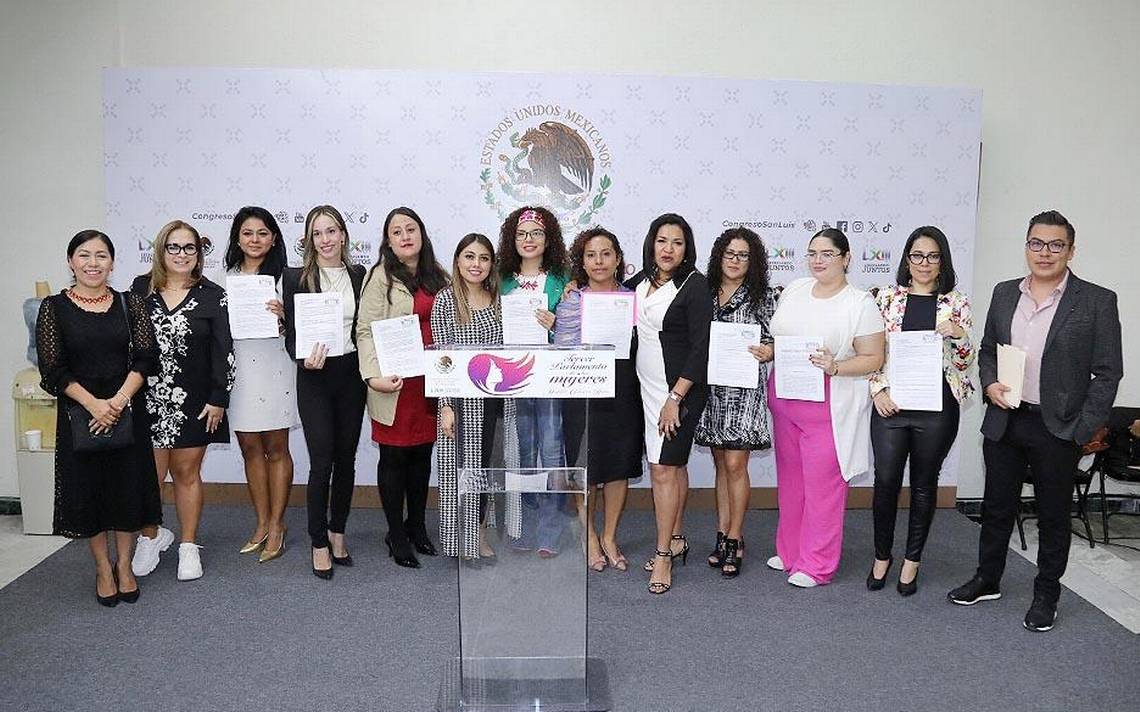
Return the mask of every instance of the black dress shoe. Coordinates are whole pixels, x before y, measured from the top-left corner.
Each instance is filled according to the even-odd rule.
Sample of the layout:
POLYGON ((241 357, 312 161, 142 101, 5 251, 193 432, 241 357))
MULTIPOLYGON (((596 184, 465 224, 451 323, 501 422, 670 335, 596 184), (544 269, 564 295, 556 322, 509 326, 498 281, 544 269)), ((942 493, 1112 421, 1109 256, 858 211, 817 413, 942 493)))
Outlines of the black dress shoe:
POLYGON ((868 575, 866 581, 866 586, 869 591, 877 591, 883 589, 885 585, 886 577, 893 563, 893 555, 887 558, 888 565, 882 578, 876 578, 874 575, 874 563, 868 575))
POLYGON ((916 571, 913 579, 909 583, 905 583, 900 579, 897 583, 896 589, 900 596, 907 597, 912 595, 917 592, 918 571, 916 571))
MULTIPOLYGON (((120 595, 117 591, 109 596, 101 596, 98 592, 98 578, 97 576, 96 597, 99 604, 105 607, 114 607, 119 603, 120 595)), ((117 585, 117 579, 116 581, 116 587, 117 585)))
POLYGON ((405 537, 393 537, 390 532, 384 539, 388 549, 389 555, 395 562, 398 566, 409 568, 420 568, 421 564, 415 556, 410 541, 405 537))
POLYGON ((405 531, 406 535, 413 545, 416 552, 426 556, 437 556, 438 552, 431 541, 424 527, 416 527, 409 525, 405 525, 405 531))
POLYGON ((334 573, 334 568, 330 565, 329 569, 319 569, 314 566, 312 568, 313 575, 323 580, 332 580, 334 573))
POLYGON ((1002 595, 998 586, 987 582, 976 574, 970 581, 951 591, 947 595, 949 601, 958 605, 970 606, 982 601, 995 600, 1000 599, 1002 595))
POLYGON ((1057 617, 1056 603, 1042 596, 1036 596, 1023 621, 1023 626, 1028 630, 1036 632, 1045 632, 1051 630, 1057 617))
POLYGON ((136 588, 132 591, 119 591, 117 595, 119 600, 124 603, 133 604, 139 599, 140 591, 136 582, 136 588))

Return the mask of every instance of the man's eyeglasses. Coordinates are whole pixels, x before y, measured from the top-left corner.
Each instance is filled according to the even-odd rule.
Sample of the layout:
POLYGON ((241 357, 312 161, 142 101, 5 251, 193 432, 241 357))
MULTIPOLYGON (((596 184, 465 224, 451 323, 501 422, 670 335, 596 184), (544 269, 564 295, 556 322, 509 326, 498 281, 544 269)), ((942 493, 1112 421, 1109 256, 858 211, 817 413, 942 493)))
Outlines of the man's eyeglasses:
POLYGON ((165 245, 166 254, 177 255, 181 253, 190 256, 196 255, 198 252, 198 246, 193 243, 181 244, 169 243, 165 245))
POLYGON ((924 261, 932 265, 940 264, 941 254, 937 252, 928 253, 912 252, 907 255, 909 263, 917 266, 923 263, 924 261))
POLYGON ((728 261, 745 262, 749 261, 750 253, 748 252, 739 252, 731 250, 726 250, 723 254, 723 259, 728 261))
POLYGON ((1045 242, 1036 238, 1031 238, 1026 243, 1027 248, 1033 252, 1040 252, 1047 247, 1049 252, 1055 254, 1062 253, 1070 244, 1061 240, 1054 240, 1049 242, 1045 242))

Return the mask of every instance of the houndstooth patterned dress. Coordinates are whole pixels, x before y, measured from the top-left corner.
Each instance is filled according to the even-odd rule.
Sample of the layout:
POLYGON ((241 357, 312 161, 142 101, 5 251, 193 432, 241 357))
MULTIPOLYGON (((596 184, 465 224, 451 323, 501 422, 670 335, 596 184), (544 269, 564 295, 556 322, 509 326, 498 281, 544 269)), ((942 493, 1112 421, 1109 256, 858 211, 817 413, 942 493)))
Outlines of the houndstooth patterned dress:
MULTIPOLYGON (((766 397, 767 364, 760 364, 760 385, 757 389, 710 385, 707 404, 695 432, 695 441, 701 446, 737 450, 759 450, 771 447, 771 437, 768 419, 766 397)), ((770 287, 766 289, 759 310, 751 307, 747 286, 741 285, 725 305, 719 305, 716 295, 713 295, 713 321, 755 324, 761 325, 762 341, 769 343, 773 340, 768 326, 776 307, 777 293, 770 287)))
MULTIPOLYGON (((474 559, 480 556, 478 527, 465 527, 463 541, 459 541, 460 505, 458 495, 458 471, 463 468, 491 467, 491 452, 484 453, 484 435, 485 399, 475 398, 460 399, 440 398, 437 407, 451 406, 456 414, 456 439, 448 437, 442 430, 442 414, 437 419, 436 453, 439 496, 439 537, 445 556, 474 559)), ((494 306, 473 310, 468 324, 459 324, 456 300, 452 287, 448 287, 436 295, 430 318, 433 344, 440 347, 452 345, 501 345, 503 340, 501 317, 494 306)), ((513 400, 503 400, 503 464, 507 467, 517 467, 518 452, 513 400)), ((507 531, 518 537, 521 525, 518 495, 507 496, 506 517, 507 531)), ((479 496, 464 497, 463 518, 465 522, 478 521, 480 516, 479 496)), ((491 527, 495 524, 494 505, 488 504, 485 522, 491 527)))

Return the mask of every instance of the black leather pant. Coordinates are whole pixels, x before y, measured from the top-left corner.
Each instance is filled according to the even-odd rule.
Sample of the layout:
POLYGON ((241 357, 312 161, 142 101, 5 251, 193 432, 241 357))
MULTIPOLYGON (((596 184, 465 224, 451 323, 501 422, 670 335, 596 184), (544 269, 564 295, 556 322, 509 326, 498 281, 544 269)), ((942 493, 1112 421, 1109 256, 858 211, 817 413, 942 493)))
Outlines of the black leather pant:
POLYGON ((906 463, 909 456, 911 497, 905 558, 914 562, 920 561, 937 505, 937 484, 942 464, 956 437, 959 421, 959 404, 948 391, 943 399, 943 410, 939 412, 923 411, 902 411, 889 418, 883 418, 873 408, 871 426, 871 440, 875 459, 873 508, 875 555, 878 560, 886 560, 891 556, 899 495, 906 463))

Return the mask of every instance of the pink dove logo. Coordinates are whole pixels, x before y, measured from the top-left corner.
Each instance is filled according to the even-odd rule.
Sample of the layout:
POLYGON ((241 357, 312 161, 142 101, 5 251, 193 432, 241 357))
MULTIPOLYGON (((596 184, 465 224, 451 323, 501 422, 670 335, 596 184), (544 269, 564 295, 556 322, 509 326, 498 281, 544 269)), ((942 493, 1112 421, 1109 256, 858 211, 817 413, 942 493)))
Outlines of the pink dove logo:
POLYGON ((479 353, 468 362, 468 374, 473 384, 480 390, 490 395, 499 396, 512 395, 527 386, 535 361, 534 356, 528 353, 516 360, 509 359, 486 353, 479 353))

